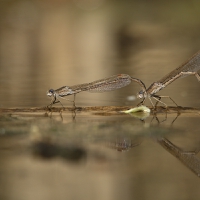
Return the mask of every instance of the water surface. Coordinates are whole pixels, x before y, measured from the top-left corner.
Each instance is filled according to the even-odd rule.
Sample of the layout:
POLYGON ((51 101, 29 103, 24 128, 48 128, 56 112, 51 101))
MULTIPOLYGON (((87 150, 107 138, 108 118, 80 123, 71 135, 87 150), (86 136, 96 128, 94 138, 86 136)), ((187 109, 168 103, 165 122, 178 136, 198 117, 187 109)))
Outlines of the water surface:
POLYGON ((5 199, 12 199, 16 197, 20 199, 48 199, 63 198, 86 199, 90 198, 101 199, 120 199, 124 197, 129 200, 133 198, 142 199, 147 197, 151 199, 159 198, 164 199, 180 199, 195 198, 200 195, 199 190, 200 159, 198 152, 200 148, 199 131, 198 121, 200 110, 185 111, 175 120, 177 116, 176 112, 170 111, 165 119, 165 113, 157 113, 157 119, 151 115, 145 119, 141 120, 141 114, 134 116, 127 115, 116 112, 109 112, 109 106, 106 111, 78 111, 75 116, 74 112, 63 111, 62 116, 57 112, 51 114, 44 111, 33 112, 12 112, 12 114, 1 114, 1 149, 0 153, 1 161, 0 170, 2 179, 1 184, 1 196, 5 199))

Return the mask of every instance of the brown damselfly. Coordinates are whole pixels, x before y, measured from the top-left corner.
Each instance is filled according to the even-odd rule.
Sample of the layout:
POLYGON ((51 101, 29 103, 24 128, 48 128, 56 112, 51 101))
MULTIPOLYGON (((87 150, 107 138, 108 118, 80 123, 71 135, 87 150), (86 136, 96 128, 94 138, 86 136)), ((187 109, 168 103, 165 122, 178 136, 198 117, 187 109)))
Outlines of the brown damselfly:
POLYGON ((146 90, 146 88, 143 82, 140 80, 136 78, 134 78, 126 74, 119 74, 113 76, 95 81, 88 83, 80 84, 72 86, 64 86, 60 88, 55 90, 51 89, 47 92, 47 96, 52 97, 52 100, 49 106, 51 106, 56 103, 61 103, 62 107, 63 106, 59 99, 62 99, 69 100, 64 98, 65 96, 74 95, 74 99, 73 102, 75 107, 75 98, 76 94, 84 91, 95 92, 105 92, 112 91, 118 89, 119 89, 128 85, 133 81, 134 82, 136 82, 143 88, 141 89, 146 90))
POLYGON ((164 97, 170 98, 175 104, 177 106, 178 106, 173 99, 169 96, 160 96, 155 94, 170 84, 177 79, 185 77, 189 75, 195 75, 198 81, 200 81, 200 76, 197 72, 199 69, 200 71, 200 51, 199 51, 188 60, 179 67, 172 71, 168 74, 158 81, 151 84, 149 88, 146 91, 143 87, 143 90, 138 93, 137 97, 144 100, 139 104, 144 104, 145 101, 147 97, 148 97, 153 107, 155 107, 151 99, 152 98, 153 98, 157 101, 156 104, 156 106, 158 102, 162 103, 166 108, 168 106, 163 102, 160 99, 164 97))

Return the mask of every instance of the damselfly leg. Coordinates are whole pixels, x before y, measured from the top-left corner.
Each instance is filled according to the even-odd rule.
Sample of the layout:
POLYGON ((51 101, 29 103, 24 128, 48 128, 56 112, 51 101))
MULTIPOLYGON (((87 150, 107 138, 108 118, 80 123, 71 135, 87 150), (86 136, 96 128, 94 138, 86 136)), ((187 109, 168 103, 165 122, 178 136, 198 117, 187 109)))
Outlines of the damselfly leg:
POLYGON ((167 104, 161 101, 161 98, 169 98, 178 108, 178 104, 169 96, 164 96, 152 95, 152 99, 153 97, 156 101, 155 106, 156 107, 158 103, 160 103, 164 105, 166 109, 168 107, 167 104))
POLYGON ((62 101, 60 101, 55 98, 56 99, 53 99, 49 105, 46 107, 51 109, 53 104, 60 103, 63 108, 64 108, 63 104, 60 102, 62 101))

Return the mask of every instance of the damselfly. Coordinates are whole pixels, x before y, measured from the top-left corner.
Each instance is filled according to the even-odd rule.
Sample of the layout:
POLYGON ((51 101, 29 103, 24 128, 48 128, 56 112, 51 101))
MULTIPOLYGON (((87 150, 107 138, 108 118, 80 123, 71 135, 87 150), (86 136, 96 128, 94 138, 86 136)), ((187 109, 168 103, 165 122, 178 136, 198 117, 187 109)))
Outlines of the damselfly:
POLYGON ((56 103, 60 102, 62 106, 63 106, 59 99, 59 98, 67 100, 69 100, 64 98, 64 97, 70 95, 74 95, 74 99, 73 102, 75 107, 75 96, 76 94, 84 91, 95 92, 105 92, 112 91, 118 89, 119 89, 128 85, 133 81, 138 83, 142 88, 145 92, 146 88, 144 84, 140 79, 134 78, 126 74, 119 74, 113 76, 95 81, 88 83, 80 84, 72 86, 64 86, 60 88, 55 90, 51 89, 47 92, 47 96, 51 97, 53 99, 52 100, 49 106, 51 106, 56 103))
POLYGON ((170 98, 176 105, 177 106, 178 106, 173 99, 169 96, 160 96, 155 94, 170 84, 177 79, 185 77, 189 75, 195 75, 198 81, 200 81, 200 76, 197 72, 199 69, 200 71, 200 51, 199 51, 191 58, 179 67, 172 71, 168 74, 158 81, 151 84, 149 88, 146 90, 144 89, 138 93, 137 97, 144 100, 139 104, 144 104, 145 101, 147 97, 148 97, 153 107, 155 107, 151 99, 152 98, 153 98, 157 101, 156 104, 156 106, 158 102, 162 103, 166 107, 168 106, 163 102, 160 99, 164 97, 170 98))

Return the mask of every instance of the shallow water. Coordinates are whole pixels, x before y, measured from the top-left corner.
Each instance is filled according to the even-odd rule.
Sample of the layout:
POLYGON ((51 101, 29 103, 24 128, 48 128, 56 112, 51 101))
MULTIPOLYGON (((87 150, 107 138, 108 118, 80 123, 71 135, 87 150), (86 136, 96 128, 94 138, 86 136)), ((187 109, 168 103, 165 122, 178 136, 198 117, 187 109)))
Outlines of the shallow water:
MULTIPOLYGON (((68 101, 62 101, 66 109, 61 113, 58 104, 51 113, 44 107, 50 103, 50 99, 46 95, 46 91, 51 88, 56 89, 64 85, 72 85, 89 82, 116 74, 125 73, 142 80, 148 87, 151 83, 160 79, 169 72, 177 67, 199 50, 200 43, 199 36, 199 1, 168 1, 160 3, 156 1, 129 1, 125 2, 99 1, 68 1, 20 1, 0 1, 0 114, 0 199, 14 199, 18 200, 39 199, 110 199, 198 199, 200 195, 199 179, 200 169, 200 137, 199 120, 200 112, 199 93, 200 85, 194 76, 177 80, 159 93, 163 95, 170 95, 177 104, 184 107, 169 107, 168 111, 161 107, 157 107, 157 112, 145 116, 141 113, 131 114, 123 114, 118 111, 136 106, 139 102, 134 96, 141 88, 135 83, 119 90, 107 93, 81 93, 76 96, 76 112, 72 111, 72 103, 68 101)), ((175 106, 168 99, 162 100, 170 106, 175 106)), ((151 105, 148 100, 145 105, 151 105)))
POLYGON ((169 111, 166 120, 165 113, 157 113, 157 119, 151 115, 144 119, 139 112, 134 116, 118 113, 114 113, 106 111, 78 111, 75 116, 74 112, 64 111, 61 116, 58 112, 48 113, 41 111, 32 113, 27 111, 25 112, 21 111, 1 114, 1 148, 0 152, 1 162, 0 168, 1 178, 1 195, 2 199, 53 199, 57 198, 84 199, 92 198, 99 199, 134 199, 132 198, 142 199, 146 198, 151 199, 182 199, 195 198, 200 195, 199 189, 200 159, 198 152, 200 148, 199 129, 198 123, 200 111, 196 110, 184 112, 175 120, 177 116, 176 112, 169 111))

